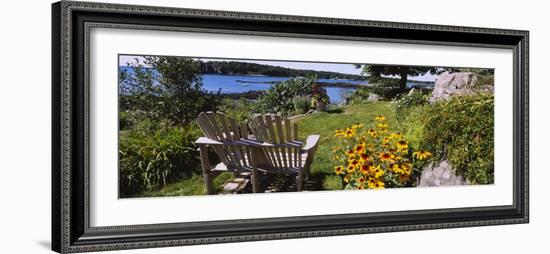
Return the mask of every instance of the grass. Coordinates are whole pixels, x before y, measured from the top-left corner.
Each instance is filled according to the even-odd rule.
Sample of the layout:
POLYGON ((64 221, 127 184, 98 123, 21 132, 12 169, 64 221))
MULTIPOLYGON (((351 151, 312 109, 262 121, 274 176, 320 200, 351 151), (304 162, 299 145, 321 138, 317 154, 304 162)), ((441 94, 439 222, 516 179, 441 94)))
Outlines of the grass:
MULTIPOLYGON (((134 197, 150 197, 173 196, 181 196, 202 195, 206 195, 206 191, 203 176, 201 175, 193 175, 191 178, 168 184, 163 188, 161 190, 146 192, 137 195, 134 197)), ((234 178, 233 174, 225 172, 220 175, 214 179, 214 186, 217 192, 221 192, 225 183, 234 178)))
POLYGON ((315 156, 310 171, 312 175, 319 174, 324 175, 322 184, 323 188, 329 190, 342 189, 342 184, 341 179, 333 174, 332 152, 331 148, 339 144, 334 135, 335 129, 348 127, 355 123, 363 123, 365 127, 372 126, 377 115, 384 115, 386 118, 390 127, 396 126, 396 118, 389 102, 380 101, 375 103, 355 105, 332 109, 327 112, 323 112, 315 114, 302 118, 296 120, 299 129, 299 137, 303 139, 312 134, 317 134, 321 136, 315 156))
MULTIPOLYGON (((322 112, 306 116, 295 120, 299 127, 299 136, 301 140, 305 140, 308 135, 317 134, 321 136, 315 156, 310 170, 311 174, 322 178, 322 188, 327 190, 342 189, 342 183, 340 177, 333 174, 333 165, 331 159, 332 155, 331 148, 338 144, 333 132, 338 128, 344 128, 350 126, 355 123, 363 123, 366 127, 373 126, 374 118, 378 115, 384 115, 391 128, 396 126, 396 118, 389 102, 380 102, 340 107, 330 109, 328 112, 322 112)), ((137 195, 137 197, 178 196, 199 195, 204 195, 206 194, 202 175, 195 175, 190 178, 169 184, 160 190, 156 191, 147 192, 137 195)), ((215 178, 214 185, 218 192, 222 190, 224 183, 233 178, 233 174, 225 173, 215 178)))

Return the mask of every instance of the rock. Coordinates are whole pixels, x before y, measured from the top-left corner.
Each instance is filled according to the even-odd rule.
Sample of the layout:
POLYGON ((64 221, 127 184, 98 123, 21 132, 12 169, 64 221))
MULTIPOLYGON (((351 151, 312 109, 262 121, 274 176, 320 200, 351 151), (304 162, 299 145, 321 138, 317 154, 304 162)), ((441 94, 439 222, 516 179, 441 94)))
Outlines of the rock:
POLYGON ((442 100, 447 100, 450 96, 455 95, 465 95, 472 94, 479 91, 489 92, 493 93, 493 86, 489 85, 486 85, 480 88, 475 88, 474 85, 477 79, 477 75, 473 73, 469 72, 458 72, 456 73, 444 73, 438 76, 433 90, 430 98, 429 99, 430 102, 434 102, 442 100))
POLYGON ((378 102, 380 99, 379 95, 371 93, 370 93, 367 99, 367 102, 378 102))
POLYGON ((443 160, 437 164, 433 163, 429 165, 424 168, 420 177, 418 185, 420 187, 444 186, 467 185, 470 183, 466 180, 464 180, 462 176, 459 176, 454 173, 454 170, 447 160, 443 160))
POLYGON ((223 193, 237 193, 245 188, 247 188, 246 187, 250 181, 250 180, 240 177, 236 177, 238 178, 234 178, 232 181, 225 184, 223 189, 223 193))
POLYGON ((239 187, 239 183, 229 182, 224 185, 224 192, 235 192, 239 187))

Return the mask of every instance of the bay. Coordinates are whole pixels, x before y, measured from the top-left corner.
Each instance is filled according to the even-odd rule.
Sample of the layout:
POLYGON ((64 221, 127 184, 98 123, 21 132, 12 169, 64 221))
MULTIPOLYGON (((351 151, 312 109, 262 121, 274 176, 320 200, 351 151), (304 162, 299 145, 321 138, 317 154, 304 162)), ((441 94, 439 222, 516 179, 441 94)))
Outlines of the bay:
MULTIPOLYGON (((251 75, 234 75, 212 74, 201 74, 203 89, 210 92, 220 92, 225 94, 238 93, 243 93, 251 91, 261 91, 268 90, 274 83, 284 81, 289 79, 292 77, 280 77, 251 75)), ((368 86, 368 81, 353 80, 345 79, 318 79, 317 81, 326 84, 335 84, 335 86, 328 85, 325 88, 330 99, 330 103, 337 104, 343 101, 345 97, 350 95, 357 89, 353 87, 341 87, 336 85, 336 83, 341 83, 368 86)), ((121 66, 119 71, 126 71, 129 75, 133 75, 133 70, 131 67, 121 66)), ((408 81, 407 87, 411 87, 419 85, 408 81)))

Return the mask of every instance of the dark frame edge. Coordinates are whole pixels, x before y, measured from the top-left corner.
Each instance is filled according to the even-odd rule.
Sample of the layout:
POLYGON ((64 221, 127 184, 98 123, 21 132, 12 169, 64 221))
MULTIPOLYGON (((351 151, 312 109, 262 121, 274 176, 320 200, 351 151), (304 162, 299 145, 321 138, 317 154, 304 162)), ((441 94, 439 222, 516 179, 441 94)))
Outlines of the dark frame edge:
POLYGON ((61 44, 62 31, 61 2, 52 3, 51 10, 51 20, 52 24, 51 37, 51 48, 52 52, 51 59, 51 80, 52 84, 51 91, 51 112, 52 116, 51 129, 51 145, 52 149, 51 154, 51 192, 52 196, 51 203, 51 250, 60 253, 62 244, 62 219, 62 205, 61 182, 62 169, 61 138, 62 126, 61 122, 62 118, 61 110, 62 106, 61 100, 62 86, 62 67, 61 44))
MULTIPOLYGON (((529 190, 528 181, 529 155, 528 116, 529 112, 528 67, 528 38, 529 32, 520 30, 508 30, 508 35, 520 39, 514 47, 514 87, 515 91, 514 102, 514 111, 517 117, 514 122, 515 145, 517 149, 514 153, 517 159, 515 166, 522 170, 515 175, 514 183, 518 190, 519 195, 515 195, 514 204, 509 211, 513 211, 514 215, 504 219, 479 219, 467 222, 443 222, 423 223, 408 225, 396 225, 350 229, 332 229, 305 231, 298 231, 283 233, 250 233, 241 235, 222 237, 208 237, 165 239, 133 241, 123 237, 113 242, 94 242, 91 238, 101 239, 102 233, 106 233, 106 240, 118 230, 108 229, 103 232, 93 231, 84 228, 78 221, 79 207, 70 201, 66 211, 64 205, 69 197, 75 198, 75 195, 64 195, 64 190, 73 191, 74 185, 79 183, 72 171, 76 168, 74 160, 69 166, 64 164, 65 157, 72 157, 74 147, 64 151, 65 134, 73 132, 64 130, 64 114, 72 110, 73 105, 78 112, 78 102, 72 100, 76 97, 65 98, 69 92, 64 90, 64 84, 72 73, 65 73, 65 65, 64 53, 73 55, 74 48, 63 44, 63 40, 69 31, 63 30, 64 23, 71 19, 71 2, 63 1, 52 4, 52 246, 52 250, 62 253, 75 252, 143 248, 161 247, 246 241, 256 241, 310 237, 404 231, 409 230, 421 230, 506 224, 529 223, 529 190), (76 181, 71 185, 65 184, 66 178, 76 181)), ((72 119, 78 116, 74 111, 68 118, 72 119)), ((71 61, 76 61, 79 54, 77 54, 71 61)), ((71 129, 76 125, 70 125, 71 129)))

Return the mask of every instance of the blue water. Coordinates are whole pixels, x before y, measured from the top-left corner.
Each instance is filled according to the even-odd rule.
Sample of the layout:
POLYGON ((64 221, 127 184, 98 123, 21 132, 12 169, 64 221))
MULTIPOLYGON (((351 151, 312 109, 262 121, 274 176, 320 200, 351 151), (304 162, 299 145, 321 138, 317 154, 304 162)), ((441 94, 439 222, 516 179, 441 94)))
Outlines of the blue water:
MULTIPOLYGON (((254 90, 259 91, 269 89, 272 84, 266 82, 278 82, 287 80, 289 77, 252 76, 238 75, 227 75, 205 74, 200 76, 202 76, 203 88, 209 91, 217 92, 221 88, 221 93, 241 93, 254 90), (246 83, 240 82, 237 80, 246 81, 246 83)), ((341 102, 344 94, 351 94, 356 88, 326 87, 325 88, 332 104, 341 102)), ((367 85, 366 81, 347 80, 339 79, 341 80, 322 79, 318 79, 319 82, 333 83, 337 83, 341 82, 357 84, 363 84, 367 85)))
MULTIPOLYGON (((246 75, 230 75, 208 74, 203 74, 202 77, 203 88, 208 91, 215 92, 221 91, 221 93, 241 93, 249 91, 260 91, 269 89, 272 84, 266 82, 276 82, 285 81, 291 77, 250 76, 246 75), (246 83, 240 82, 237 80, 246 81, 246 83)), ((356 90, 355 88, 329 87, 325 87, 331 103, 340 103, 347 94, 348 96, 356 90)), ((348 83, 368 86, 368 81, 362 81, 342 79, 318 79, 319 82, 330 83, 348 83)), ((121 69, 128 71, 129 75, 133 73, 132 68, 125 67, 121 67, 121 69)), ((407 87, 412 87, 415 83, 409 83, 407 87)))

